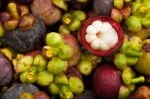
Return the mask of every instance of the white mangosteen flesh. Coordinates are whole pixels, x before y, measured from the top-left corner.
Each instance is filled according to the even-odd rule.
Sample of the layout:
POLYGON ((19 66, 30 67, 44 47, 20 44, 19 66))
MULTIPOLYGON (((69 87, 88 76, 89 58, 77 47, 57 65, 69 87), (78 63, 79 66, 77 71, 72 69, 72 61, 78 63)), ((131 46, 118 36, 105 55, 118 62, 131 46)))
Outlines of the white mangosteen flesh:
POLYGON ((110 49, 114 47, 117 44, 118 40, 118 36, 116 31, 109 22, 103 22, 99 20, 97 20, 95 21, 86 28, 86 37, 85 35, 86 42, 90 44, 91 48, 93 48, 95 50, 105 51, 110 49))

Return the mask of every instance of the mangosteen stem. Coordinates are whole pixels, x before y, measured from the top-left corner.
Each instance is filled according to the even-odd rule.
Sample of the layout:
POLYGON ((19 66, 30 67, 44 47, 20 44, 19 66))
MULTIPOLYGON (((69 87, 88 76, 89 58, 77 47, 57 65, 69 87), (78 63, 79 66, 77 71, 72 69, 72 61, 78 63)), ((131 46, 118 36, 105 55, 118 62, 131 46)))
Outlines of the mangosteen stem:
POLYGON ((139 76, 141 77, 134 78, 131 80, 131 84, 133 84, 144 83, 145 81, 145 80, 144 76, 139 76))
POLYGON ((131 49, 127 49, 126 54, 127 55, 133 57, 140 57, 142 54, 142 52, 139 52, 131 49))

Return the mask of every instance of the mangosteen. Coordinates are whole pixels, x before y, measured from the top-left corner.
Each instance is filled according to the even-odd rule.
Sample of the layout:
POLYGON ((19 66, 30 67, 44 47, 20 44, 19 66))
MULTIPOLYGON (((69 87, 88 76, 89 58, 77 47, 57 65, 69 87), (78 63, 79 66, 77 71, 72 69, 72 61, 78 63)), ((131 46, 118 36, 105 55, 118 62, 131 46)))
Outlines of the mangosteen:
POLYGON ((98 56, 106 56, 110 55, 115 51, 122 45, 124 38, 124 33, 122 29, 118 23, 108 17, 96 16, 98 17, 93 17, 85 21, 82 25, 79 32, 79 38, 81 43, 85 49, 94 54, 98 56))
POLYGON ((113 1, 115 0, 94 0, 93 9, 96 14, 96 15, 103 16, 110 16, 111 14, 111 12, 113 8, 113 1))
POLYGON ((20 84, 16 84, 11 87, 2 95, 1 99, 18 99, 19 96, 25 92, 27 92, 33 94, 39 91, 39 89, 35 86, 31 84, 26 84, 22 83, 20 84))
MULTIPOLYGON (((44 24, 43 24, 42 20, 38 19, 40 18, 35 18, 35 21, 30 29, 29 30, 29 26, 25 23, 23 23, 25 27, 22 26, 21 28, 18 28, 14 30, 10 31, 6 31, 4 38, 5 42, 13 49, 16 51, 24 53, 27 52, 31 51, 37 48, 43 43, 45 36, 46 29, 44 24), (25 29, 26 25, 28 29, 26 31, 25 29)), ((28 21, 27 22, 28 24, 28 21)))
POLYGON ((51 25, 57 22, 61 19, 61 14, 62 14, 60 10, 61 9, 59 9, 55 6, 53 5, 52 0, 33 0, 32 4, 31 5, 31 10, 34 15, 37 16, 42 19, 45 24, 47 25, 51 25))
POLYGON ((75 67, 70 67, 70 69, 69 67, 65 73, 66 74, 68 78, 73 77, 77 77, 81 79, 82 79, 82 76, 79 70, 75 67))
POLYGON ((0 52, 0 87, 8 84, 8 82, 9 84, 12 79, 13 73, 12 66, 8 59, 0 52))
POLYGON ((93 91, 87 90, 86 91, 79 95, 74 98, 75 99, 97 99, 97 96, 96 95, 93 91))
POLYGON ((99 66, 96 70, 93 77, 93 81, 92 84, 94 89, 96 93, 100 99, 117 99, 119 93, 120 87, 122 83, 121 76, 121 72, 112 65, 110 64, 103 64, 99 66))
POLYGON ((79 44, 77 40, 73 35, 69 34, 62 34, 62 36, 64 40, 65 44, 69 45, 72 49, 73 47, 73 53, 72 57, 68 60, 68 65, 69 67, 77 65, 78 61, 79 62, 81 54, 81 52, 79 44))

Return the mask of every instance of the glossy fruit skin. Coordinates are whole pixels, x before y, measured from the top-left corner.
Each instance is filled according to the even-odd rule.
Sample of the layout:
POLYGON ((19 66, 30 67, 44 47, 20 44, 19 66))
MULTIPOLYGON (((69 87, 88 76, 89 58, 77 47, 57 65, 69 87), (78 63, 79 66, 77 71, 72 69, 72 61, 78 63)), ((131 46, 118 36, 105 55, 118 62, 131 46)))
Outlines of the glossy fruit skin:
POLYGON ((7 31, 5 34, 4 39, 9 46, 16 51, 23 53, 31 51, 35 49, 41 45, 41 43, 43 43, 45 35, 45 33, 46 29, 44 24, 43 24, 42 20, 41 20, 37 18, 36 19, 36 20, 32 28, 28 30, 25 31, 18 29, 11 31, 7 31))
POLYGON ((103 64, 97 68, 94 74, 93 79, 93 88, 98 96, 99 96, 100 99, 117 99, 117 98, 121 84, 122 83, 121 80, 121 74, 118 69, 116 69, 113 65, 109 64, 103 64))
POLYGON ((95 13, 97 14, 95 15, 106 16, 110 16, 111 12, 113 8, 113 0, 94 0, 93 8, 95 13))
POLYGON ((7 58, 1 53, 0 54, 0 87, 8 84, 8 82, 9 84, 12 79, 13 72, 11 64, 7 58))
POLYGON ((20 95, 24 92, 28 92, 32 94, 39 91, 39 89, 35 86, 31 84, 28 84, 22 83, 20 84, 16 84, 11 87, 5 92, 1 98, 2 99, 18 99, 19 95, 20 95))
POLYGON ((68 65, 69 67, 77 65, 77 63, 78 63, 80 59, 81 53, 80 47, 77 40, 73 35, 69 34, 62 34, 63 40, 64 38, 64 43, 68 45, 72 48, 73 48, 73 55, 68 61, 68 65))
POLYGON ((83 23, 81 28, 79 32, 79 38, 83 47, 87 50, 94 54, 98 56, 106 56, 110 55, 115 51, 122 45, 124 38, 124 33, 120 25, 116 22, 108 17, 100 16, 95 16, 97 17, 93 17, 89 19, 84 22, 83 23), (91 48, 90 44, 87 43, 85 38, 86 32, 86 28, 91 24, 93 24, 91 23, 97 20, 99 20, 103 22, 109 22, 116 31, 118 34, 118 42, 115 46, 110 49, 105 51, 95 50, 91 48))

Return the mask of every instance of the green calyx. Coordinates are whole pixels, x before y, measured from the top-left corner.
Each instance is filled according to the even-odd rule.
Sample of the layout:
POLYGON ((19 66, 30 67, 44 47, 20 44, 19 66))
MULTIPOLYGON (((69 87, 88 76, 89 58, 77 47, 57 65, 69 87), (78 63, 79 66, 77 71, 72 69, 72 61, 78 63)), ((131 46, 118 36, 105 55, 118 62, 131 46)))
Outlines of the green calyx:
POLYGON ((56 57, 53 57, 48 63, 47 70, 51 73, 55 75, 57 75, 63 73, 65 71, 66 71, 68 63, 67 65, 67 62, 60 59, 56 57))
POLYGON ((126 24, 128 28, 128 30, 129 30, 133 32, 137 32, 138 31, 142 28, 142 24, 140 19, 136 16, 131 16, 126 20, 126 24))
POLYGON ((35 83, 37 79, 37 77, 39 72, 37 67, 35 66, 32 67, 27 71, 21 74, 20 77, 21 82, 28 83, 35 83))
POLYGON ((54 83, 60 85, 68 85, 68 81, 69 83, 67 76, 64 74, 59 74, 61 75, 56 75, 54 79, 54 83))
POLYGON ((39 70, 40 71, 41 71, 45 70, 47 65, 47 61, 43 56, 39 54, 40 55, 38 55, 34 58, 33 63, 34 66, 38 66, 39 70))
POLYGON ((92 62, 88 60, 82 60, 84 59, 80 60, 80 61, 77 66, 77 67, 81 73, 82 74, 87 76, 90 75, 93 69, 93 67, 92 62))
POLYGON ((18 74, 26 71, 29 70, 29 69, 32 65, 33 61, 33 57, 29 56, 24 56, 18 60, 17 61, 16 65, 14 67, 16 73, 18 74))
POLYGON ((61 47, 58 48, 58 57, 63 60, 67 60, 71 58, 72 58, 73 54, 74 53, 72 48, 68 45, 67 44, 63 44, 59 46, 61 47))
POLYGON ((58 95, 60 93, 60 89, 55 83, 51 83, 48 87, 49 90, 52 95, 58 95))
POLYGON ((82 93, 84 90, 84 85, 82 81, 82 80, 77 77, 70 77, 69 82, 69 87, 72 92, 73 93, 77 95, 82 93))
POLYGON ((19 95, 18 99, 35 99, 33 95, 31 93, 27 92, 24 92, 20 95, 19 95))
POLYGON ((117 68, 121 70, 125 69, 127 66, 127 60, 125 55, 121 53, 119 53, 115 55, 114 59, 114 63, 117 68))
POLYGON ((62 86, 61 89, 60 94, 59 92, 59 96, 62 98, 60 99, 73 99, 74 96, 72 92, 69 88, 68 86, 62 86))
POLYGON ((39 73, 37 79, 37 83, 42 86, 47 86, 51 83, 53 82, 54 77, 55 76, 47 71, 42 71, 40 72, 39 73))
POLYGON ((57 47, 64 43, 63 39, 60 34, 59 34, 55 32, 50 32, 52 33, 48 33, 46 36, 46 44, 53 47, 57 47))

